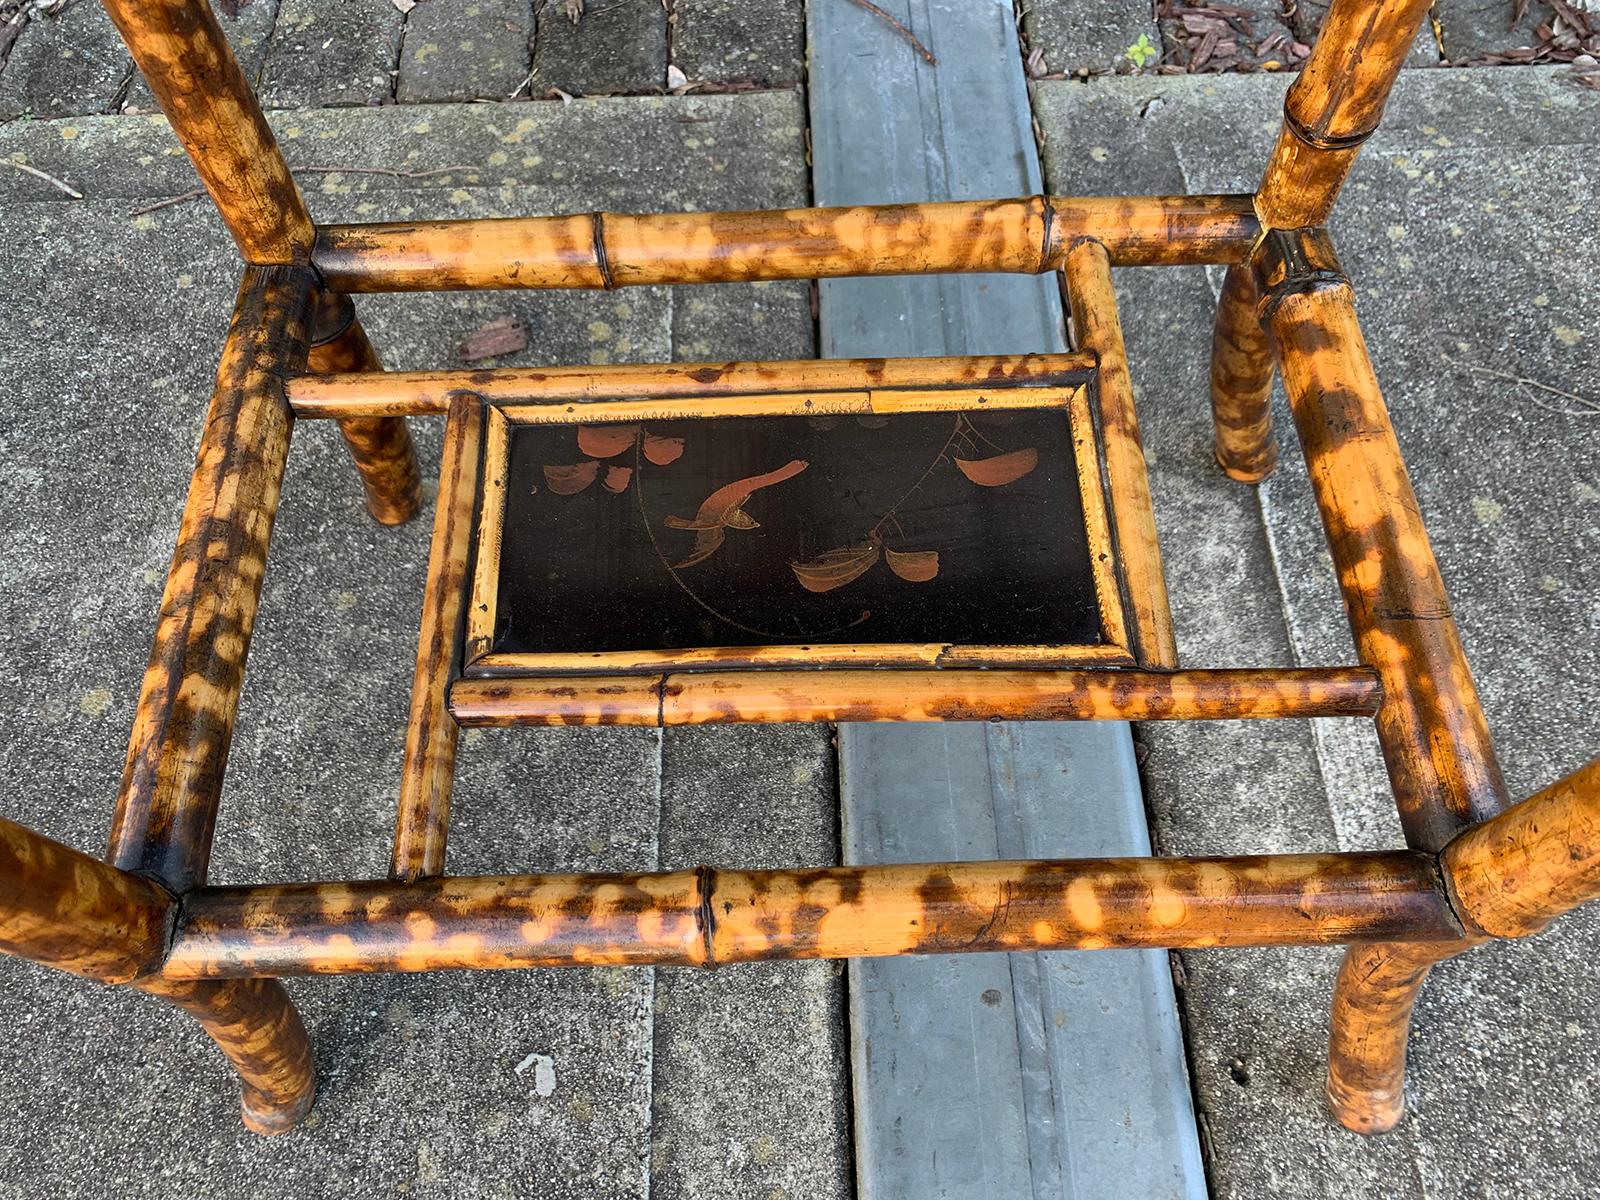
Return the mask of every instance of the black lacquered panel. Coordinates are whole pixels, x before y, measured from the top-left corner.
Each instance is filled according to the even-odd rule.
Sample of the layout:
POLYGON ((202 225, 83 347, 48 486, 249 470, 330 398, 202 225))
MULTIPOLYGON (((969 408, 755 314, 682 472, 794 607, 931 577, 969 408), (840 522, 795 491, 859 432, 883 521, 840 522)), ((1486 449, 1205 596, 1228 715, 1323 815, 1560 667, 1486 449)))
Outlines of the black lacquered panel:
POLYGON ((738 417, 624 426, 514 426, 497 603, 496 653, 591 652, 788 644, 917 643, 1012 645, 1099 643, 1101 634, 1068 417, 1061 408, 977 413, 919 413, 866 417, 738 417))

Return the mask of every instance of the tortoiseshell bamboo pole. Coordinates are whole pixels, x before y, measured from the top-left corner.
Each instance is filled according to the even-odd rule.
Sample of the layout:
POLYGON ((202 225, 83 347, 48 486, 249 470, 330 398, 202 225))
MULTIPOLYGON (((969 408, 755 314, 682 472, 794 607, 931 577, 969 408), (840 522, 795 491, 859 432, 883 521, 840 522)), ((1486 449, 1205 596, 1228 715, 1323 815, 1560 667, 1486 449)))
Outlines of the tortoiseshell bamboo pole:
POLYGON ((1323 21, 1312 52, 1285 98, 1283 126, 1257 196, 1256 206, 1263 228, 1297 228, 1324 224, 1364 141, 1377 127, 1387 100, 1432 0, 1334 0, 1323 21))
POLYGON ((259 264, 305 263, 310 255, 314 234, 311 218, 260 108, 209 5, 201 0, 102 0, 105 7, 188 154, 247 262, 259 264))
POLYGON ((976 272, 1040 273, 1058 269, 1072 240, 1089 235, 1105 243, 1117 263, 1129 265, 1243 262, 1258 231, 1252 196, 1044 197, 821 209, 635 215, 606 213, 503 219, 330 226, 318 230, 314 261, 329 287, 342 292, 522 288, 591 288, 869 275, 976 272))
POLYGON ((1382 697, 1374 674, 1365 668, 1159 672, 1086 670, 782 670, 703 672, 649 676, 576 676, 515 679, 463 678, 454 683, 449 703, 457 721, 464 726, 596 724, 654 725, 864 721, 1253 719, 1372 714, 1382 697))
POLYGON ((313 273, 306 267, 264 267, 246 269, 205 425, 137 709, 110 841, 110 857, 117 867, 150 875, 178 895, 204 880, 236 711, 290 439, 292 420, 281 381, 304 366, 312 309, 313 273))
POLYGON ((478 397, 463 393, 452 402, 447 427, 412 690, 392 863, 392 877, 407 881, 440 874, 444 867, 458 727, 448 708, 448 691, 461 633, 483 439, 484 408, 478 397))
POLYGON ((712 964, 777 959, 1098 948, 1299 945, 1391 938, 1459 944, 1463 936, 1439 883, 1431 856, 1401 851, 1362 854, 942 863, 768 871, 693 869, 660 874, 509 876, 203 889, 188 897, 164 974, 173 979, 292 974, 579 965, 712 964))
POLYGON ((1600 758, 1531 797, 1454 838, 1439 857, 1454 911, 1467 930, 1467 941, 1454 947, 1438 944, 1382 944, 1351 947, 1336 985, 1331 1031, 1328 1098, 1338 1121, 1357 1132, 1376 1133, 1392 1128, 1403 1114, 1403 1084, 1409 1020, 1415 998, 1432 965, 1492 938, 1516 938, 1538 933, 1552 920, 1600 895, 1600 758))
POLYGON ((177 1005, 197 1020, 230 1062, 240 1079, 242 1122, 255 1133, 271 1136, 287 1132, 309 1113, 315 1098, 315 1077, 311 1044, 301 1019, 282 984, 275 979, 181 980, 154 978, 134 982, 136 988, 177 1005))
POLYGON ((584 365, 471 371, 389 372, 379 375, 306 375, 287 381, 288 396, 298 418, 445 414, 454 393, 471 390, 493 406, 629 399, 711 399, 745 395, 878 390, 1063 387, 1085 384, 1095 363, 1091 355, 1072 353, 1045 355, 653 364, 584 365))
POLYGON ((1326 1094, 1332 1114, 1343 1126, 1361 1134, 1377 1134, 1394 1128, 1404 1113, 1404 1072, 1410 1020, 1415 1001, 1433 965, 1477 945, 1481 939, 1469 939, 1461 943, 1375 942, 1348 947, 1335 984, 1330 1030, 1326 1094))
POLYGON ((20 956, 59 969, 107 983, 125 982, 160 969, 176 911, 174 897, 150 880, 120 870, 0 817, 0 953, 20 956))
MULTIPOLYGON (((345 417, 338 425, 362 481, 369 515, 384 525, 402 524, 416 515, 421 505, 420 473, 410 434, 403 417, 345 417)), ((383 373, 381 362, 357 316, 350 297, 324 290, 319 296, 313 341, 308 354, 307 369, 318 372, 383 373)))
POLYGON ((1278 446, 1272 430, 1271 396, 1274 362, 1270 340, 1258 316, 1259 297, 1253 273, 1248 266, 1235 265, 1228 268, 1217 310, 1211 353, 1210 391, 1215 433, 1215 452, 1218 463, 1232 479, 1248 483, 1260 482, 1272 473, 1278 459, 1278 446))
POLYGON ((1255 266, 1299 436, 1362 661, 1378 670, 1385 692, 1376 724, 1406 836, 1415 848, 1438 852, 1456 833, 1504 808, 1507 797, 1492 743, 1445 589, 1355 314, 1352 292, 1321 230, 1269 234, 1255 266))
POLYGON ((1463 833, 1445 848, 1441 862, 1462 919, 1486 934, 1501 938, 1522 937, 1542 930, 1551 920, 1600 895, 1600 758, 1495 817, 1463 833))
POLYGON ((1117 309, 1107 248, 1095 241, 1082 240, 1073 245, 1065 257, 1065 277, 1078 348, 1095 354, 1105 469, 1109 485, 1118 555, 1130 601, 1135 654, 1141 665, 1172 670, 1179 665, 1144 455, 1135 408, 1131 377, 1117 309))

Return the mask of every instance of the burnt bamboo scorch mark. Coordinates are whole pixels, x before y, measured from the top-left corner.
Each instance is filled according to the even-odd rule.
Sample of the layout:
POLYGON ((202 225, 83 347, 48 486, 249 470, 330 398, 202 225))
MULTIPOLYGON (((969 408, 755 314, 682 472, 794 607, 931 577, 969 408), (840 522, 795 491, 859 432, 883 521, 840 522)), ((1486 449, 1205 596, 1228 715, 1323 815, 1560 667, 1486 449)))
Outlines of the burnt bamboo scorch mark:
POLYGON ((281 381, 304 366, 311 314, 313 278, 308 267, 266 267, 246 270, 204 429, 137 709, 112 831, 110 857, 118 866, 150 874, 178 894, 204 879, 241 686, 289 445, 292 420, 281 381))
POLYGON ((1271 396, 1274 362, 1270 339, 1258 316, 1259 297, 1253 273, 1248 266, 1236 265, 1228 269, 1218 305, 1211 352, 1210 391, 1215 433, 1215 452, 1218 463, 1231 478, 1246 483, 1258 483, 1272 473, 1278 458, 1278 446, 1272 430, 1271 396))
MULTIPOLYGON (((415 517, 421 506, 420 472, 411 438, 403 416, 357 417, 339 420, 339 428, 362 481, 368 511, 375 520, 386 525, 401 524, 415 517)), ((323 290, 319 297, 312 344, 309 349, 307 369, 325 373, 382 373, 382 364, 348 297, 323 290)))
POLYGON ((1505 807, 1506 795, 1492 743, 1442 580, 1357 320, 1350 285, 1336 274, 1331 252, 1317 245, 1319 231, 1298 231, 1267 237, 1256 269, 1286 388, 1361 659, 1379 672, 1385 689, 1376 725, 1409 844, 1436 852, 1455 834, 1505 807), (1295 275, 1294 262, 1320 264, 1303 276, 1295 275))
POLYGON ((255 97, 209 5, 199 0, 102 0, 133 57, 183 145, 247 262, 259 264, 305 263, 310 257, 314 232, 310 216, 255 97))
POLYGON ((588 288, 850 276, 972 272, 1040 273, 1059 269, 1074 238, 1095 237, 1123 264, 1243 262, 1258 230, 1251 197, 1213 196, 1074 198, 1035 196, 1026 198, 822 209, 633 215, 616 213, 416 223, 328 226, 318 232, 314 261, 329 287, 345 292, 519 288, 588 288))
POLYGON ((930 864, 767 871, 697 869, 650 875, 511 876, 205 889, 190 896, 165 969, 168 979, 536 966, 675 964, 701 966, 762 960, 1077 948, 1294 945, 1389 939, 1457 943, 1463 939, 1428 855, 1404 852, 1193 859, 1110 859, 930 864))

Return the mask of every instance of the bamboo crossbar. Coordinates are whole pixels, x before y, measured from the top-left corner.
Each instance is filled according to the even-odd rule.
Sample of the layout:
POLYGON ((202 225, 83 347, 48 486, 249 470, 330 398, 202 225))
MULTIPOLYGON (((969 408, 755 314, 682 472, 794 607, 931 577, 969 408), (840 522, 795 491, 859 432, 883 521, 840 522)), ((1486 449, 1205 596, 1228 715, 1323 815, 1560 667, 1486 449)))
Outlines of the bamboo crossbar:
POLYGON ((628 399, 706 399, 743 395, 900 389, 1065 387, 1085 383, 1096 365, 1092 355, 1079 353, 947 357, 698 362, 654 364, 588 365, 412 372, 309 374, 288 380, 285 388, 294 413, 300 419, 428 415, 444 415, 455 392, 469 391, 493 406, 628 399))
POLYGON ((1246 259, 1259 230, 1252 197, 1245 194, 1075 198, 1039 196, 994 200, 745 212, 643 214, 597 213, 539 217, 326 226, 318 231, 312 260, 330 288, 344 292, 486 289, 605 289, 628 286, 885 275, 986 272, 1037 274, 1059 269, 1073 240, 1090 237, 1102 242, 1118 265, 1238 263, 1246 259))
POLYGON ((1372 715, 1383 696, 1375 672, 1358 667, 1271 670, 1115 671, 1093 670, 1026 671, 959 669, 686 672, 648 676, 624 675, 456 680, 450 692, 450 710, 462 726, 535 726, 580 724, 666 726, 692 724, 870 721, 1091 720, 1247 719, 1372 715))
POLYGON ((189 896, 163 972, 170 979, 552 966, 661 964, 703 966, 759 960, 1098 948, 1311 945, 1385 939, 1449 943, 1463 938, 1429 855, 1401 851, 1346 854, 945 863, 755 871, 698 868, 667 873, 442 877, 409 884, 382 881, 201 889, 189 896))

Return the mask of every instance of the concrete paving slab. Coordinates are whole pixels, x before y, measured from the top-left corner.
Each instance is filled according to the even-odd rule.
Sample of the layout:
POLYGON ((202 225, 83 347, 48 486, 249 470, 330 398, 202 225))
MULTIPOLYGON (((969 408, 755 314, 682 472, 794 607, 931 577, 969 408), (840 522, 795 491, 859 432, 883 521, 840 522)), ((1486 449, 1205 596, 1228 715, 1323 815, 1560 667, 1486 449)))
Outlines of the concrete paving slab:
MULTIPOLYGON (((213 4, 213 11, 248 80, 258 83, 278 14, 279 0, 239 0, 230 12, 227 5, 213 4)), ((135 72, 120 111, 131 113, 155 113, 160 109, 142 74, 135 72)))
POLYGON ((657 0, 622 0, 610 3, 589 3, 577 22, 568 19, 559 0, 539 0, 532 95, 543 98, 553 88, 572 95, 652 92, 665 88, 668 57, 667 14, 657 0))
POLYGON ((34 13, 12 48, 0 77, 0 122, 26 114, 41 118, 102 113, 113 110, 133 70, 132 62, 106 12, 96 0, 76 0, 52 16, 34 13))
POLYGON ((423 0, 407 13, 396 96, 400 103, 463 101, 481 98, 503 100, 518 92, 526 83, 530 71, 534 25, 534 0, 423 0))
POLYGON ((405 18, 390 0, 281 0, 257 92, 265 108, 294 108, 371 105, 392 102, 405 18))
POLYGON ((805 68, 804 0, 771 0, 757 5, 741 0, 677 0, 670 15, 672 60, 691 83, 753 82, 765 86, 792 84, 804 78, 805 68))
MULTIPOLYGON (((307 1129, 270 1143, 241 1130, 231 1075, 192 1024, 150 1002, 6 959, 0 966, 0 1079, 18 1101, 0 1123, 0 1196, 146 1194, 155 1180, 175 1195, 645 1196, 647 1188, 655 1004, 649 973, 609 971, 302 981, 293 984, 318 1046, 323 1095, 307 1129), (556 1090, 542 1092, 528 1055, 552 1059, 556 1090)), ((0 532, 0 695, 18 752, 0 759, 4 813, 91 851, 103 846, 133 705, 238 267, 221 225, 203 201, 129 218, 129 208, 194 186, 163 120, 120 117, 5 126, 0 151, 85 182, 86 202, 32 188, 17 171, 0 175, 0 235, 11 250, 0 264, 0 372, 13 390, 0 431, 8 504, 0 532)), ((426 522, 384 531, 363 519, 358 488, 334 429, 310 422, 297 430, 220 823, 214 874, 219 882, 378 875, 384 869, 428 535, 426 522)), ((347 166, 420 170, 471 162, 473 171, 406 180, 380 175, 307 175, 309 204, 321 220, 432 214, 789 203, 805 184, 799 98, 789 95, 321 112, 274 118, 290 152, 347 166), (595 138, 626 147, 627 165, 590 162, 595 138)), ((661 742, 650 731, 471 732, 464 738, 450 861, 455 871, 653 868, 659 856, 661 742)), ((535 334, 519 362, 665 358, 672 353, 672 291, 646 288, 602 295, 375 297, 361 308, 390 364, 408 368, 449 362, 461 335, 508 308, 527 315, 535 334)), ((425 479, 438 469, 438 423, 417 422, 425 479)), ((776 1011, 818 1012, 816 995, 797 986, 776 1011)))
POLYGON ((1047 70, 1071 75, 1125 72, 1137 65, 1127 58, 1127 52, 1143 35, 1159 57, 1162 45, 1161 33, 1149 5, 1125 3, 1121 0, 1025 0, 1020 6, 1023 30, 1030 51, 1042 51, 1047 70))
MULTIPOLYGON (((848 1120, 848 1046, 844 1021, 843 964, 828 961, 733 965, 710 973, 668 968, 657 972, 655 996, 655 1101, 652 1112, 652 1195, 663 1198, 733 1196, 847 1198, 853 1195, 853 1167, 848 1120)), ((824 726, 674 728, 664 735, 661 866, 729 865, 761 869, 829 865, 839 862, 837 790, 831 728, 824 726)))
MULTIPOLYGON (((1550 412, 1499 379, 1444 362, 1441 356, 1582 391, 1595 337, 1597 245, 1589 212, 1599 100, 1560 69, 1406 73, 1334 219, 1334 236, 1355 283, 1366 330, 1516 796, 1574 768, 1600 745, 1600 717, 1585 681, 1600 673, 1594 432, 1583 418, 1550 412)), ((1314 950, 1184 955, 1190 1046, 1218 1195, 1585 1196, 1596 1169, 1590 1083, 1600 1065, 1590 964, 1600 946, 1600 916, 1583 913, 1531 944, 1490 948, 1439 968, 1419 1004, 1409 1092, 1415 1111, 1393 1136, 1364 1140, 1336 1129, 1319 1110, 1324 1034, 1334 955, 1314 950)), ((1210 469, 1216 490, 1248 495, 1208 467, 1204 362, 1215 286, 1198 272, 1123 272, 1118 281, 1155 476, 1156 500, 1186 662, 1224 651, 1242 606, 1261 627, 1240 645, 1314 664, 1348 660, 1352 653, 1300 459, 1289 446, 1278 475, 1258 492, 1259 524, 1245 544, 1266 542, 1276 577, 1228 581, 1249 507, 1211 534, 1187 512, 1210 469), (1187 594, 1208 574, 1217 593, 1192 603, 1187 594), (1187 489, 1168 482, 1174 470, 1194 479, 1187 489), (1285 620, 1272 629, 1273 590, 1285 620)), ((1213 728, 1145 730, 1154 751, 1146 780, 1165 849, 1182 852, 1396 844, 1398 831, 1375 750, 1355 722, 1316 722, 1311 759, 1302 740, 1293 773, 1254 725, 1243 743, 1205 756, 1197 738, 1220 736, 1213 728)), ((1054 190, 1246 190, 1254 184, 1276 128, 1282 79, 1238 76, 1121 80, 1037 89, 1054 190)))

